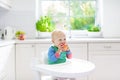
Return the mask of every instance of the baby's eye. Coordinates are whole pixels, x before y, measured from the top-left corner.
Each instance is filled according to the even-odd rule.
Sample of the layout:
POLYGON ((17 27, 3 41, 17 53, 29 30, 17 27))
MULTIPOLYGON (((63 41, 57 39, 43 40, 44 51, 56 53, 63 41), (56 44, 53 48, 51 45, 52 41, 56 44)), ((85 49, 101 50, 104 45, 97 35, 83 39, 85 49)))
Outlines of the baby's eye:
POLYGON ((66 38, 63 39, 66 41, 66 38))
POLYGON ((62 39, 59 39, 59 41, 62 41, 62 39))

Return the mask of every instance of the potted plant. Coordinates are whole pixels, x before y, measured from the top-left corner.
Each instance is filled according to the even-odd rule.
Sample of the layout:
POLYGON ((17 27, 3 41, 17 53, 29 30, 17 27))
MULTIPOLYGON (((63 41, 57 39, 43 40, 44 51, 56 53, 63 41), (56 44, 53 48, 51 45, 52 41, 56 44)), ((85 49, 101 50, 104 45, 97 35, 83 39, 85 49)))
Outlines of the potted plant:
POLYGON ((39 35, 38 36, 43 38, 50 37, 50 32, 52 32, 55 28, 55 26, 51 17, 49 16, 41 16, 39 20, 37 20, 36 25, 36 30, 37 30, 39 35))
POLYGON ((22 40, 26 39, 25 38, 25 32, 20 30, 18 31, 16 31, 15 35, 17 39, 22 40))
POLYGON ((101 37, 101 28, 99 26, 93 25, 89 25, 88 30, 87 28, 88 32, 88 37, 101 37))

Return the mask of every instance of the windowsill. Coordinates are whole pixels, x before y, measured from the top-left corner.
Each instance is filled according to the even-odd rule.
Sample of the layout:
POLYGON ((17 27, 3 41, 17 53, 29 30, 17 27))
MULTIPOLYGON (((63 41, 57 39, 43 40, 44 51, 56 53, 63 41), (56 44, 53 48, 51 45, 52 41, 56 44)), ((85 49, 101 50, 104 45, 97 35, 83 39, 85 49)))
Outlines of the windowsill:
POLYGON ((71 36, 70 34, 69 37, 67 33, 67 37, 69 38, 102 38, 102 32, 94 32, 96 33, 93 32, 92 34, 86 30, 71 30, 71 34, 70 32, 71 36))
MULTIPOLYGON (((64 31, 64 33, 65 33, 67 38, 103 38, 102 35, 102 33, 100 32, 91 34, 91 33, 86 30, 73 30, 69 31, 64 31)), ((51 33, 49 32, 38 32, 38 37, 35 38, 38 39, 50 39, 51 37, 51 33)))

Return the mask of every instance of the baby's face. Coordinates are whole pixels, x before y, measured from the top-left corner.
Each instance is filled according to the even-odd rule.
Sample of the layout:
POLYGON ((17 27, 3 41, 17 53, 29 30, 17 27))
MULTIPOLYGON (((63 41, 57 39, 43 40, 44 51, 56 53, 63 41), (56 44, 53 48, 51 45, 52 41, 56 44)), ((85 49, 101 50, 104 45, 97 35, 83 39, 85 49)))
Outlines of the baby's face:
POLYGON ((54 45, 56 46, 64 44, 66 44, 66 36, 63 34, 59 35, 56 35, 56 36, 53 40, 54 45))

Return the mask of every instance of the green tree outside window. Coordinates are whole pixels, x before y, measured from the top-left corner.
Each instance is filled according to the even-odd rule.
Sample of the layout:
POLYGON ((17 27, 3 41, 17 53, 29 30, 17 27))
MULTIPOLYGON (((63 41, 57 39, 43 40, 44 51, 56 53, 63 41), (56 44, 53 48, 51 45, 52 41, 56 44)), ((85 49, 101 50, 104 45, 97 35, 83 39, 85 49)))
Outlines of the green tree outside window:
MULTIPOLYGON (((89 25, 94 24, 95 24, 96 5, 96 1, 92 0, 93 1, 81 0, 60 0, 54 1, 50 0, 48 1, 42 0, 42 2, 46 3, 42 5, 44 6, 41 7, 47 7, 45 8, 46 10, 43 9, 43 11, 47 14, 43 14, 43 15, 50 16, 55 24, 55 25, 59 24, 67 26, 67 25, 71 25, 71 29, 74 30, 85 30, 87 29, 89 25), (47 4, 48 3, 50 4, 47 4)), ((67 27, 66 29, 68 29, 67 27)))

